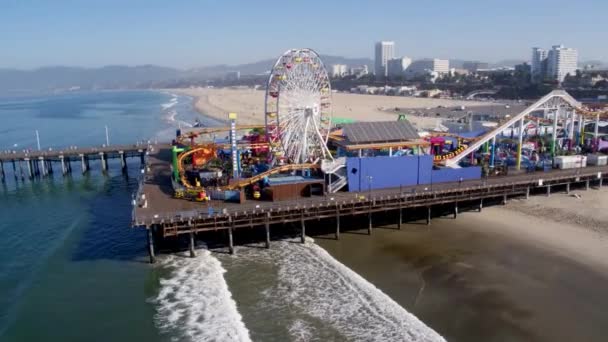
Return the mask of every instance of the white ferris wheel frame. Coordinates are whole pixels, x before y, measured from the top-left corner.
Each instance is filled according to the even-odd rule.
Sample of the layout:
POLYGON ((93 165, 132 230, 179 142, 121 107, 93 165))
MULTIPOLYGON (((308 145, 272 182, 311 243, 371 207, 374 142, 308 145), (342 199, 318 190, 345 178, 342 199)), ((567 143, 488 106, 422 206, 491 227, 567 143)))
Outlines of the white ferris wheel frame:
POLYGON ((331 101, 331 86, 326 69, 318 54, 313 49, 290 49, 280 56, 275 63, 268 78, 265 97, 265 119, 266 137, 270 144, 272 152, 277 156, 284 156, 290 163, 316 163, 323 159, 333 159, 327 145, 331 123, 332 114, 331 101))

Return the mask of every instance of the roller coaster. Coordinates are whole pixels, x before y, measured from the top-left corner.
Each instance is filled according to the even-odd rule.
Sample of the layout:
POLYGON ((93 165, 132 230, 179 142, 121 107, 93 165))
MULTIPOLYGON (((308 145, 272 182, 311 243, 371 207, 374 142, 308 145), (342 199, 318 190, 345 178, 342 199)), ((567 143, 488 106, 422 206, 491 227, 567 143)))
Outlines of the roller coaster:
MULTIPOLYGON (((457 167, 459 162, 465 157, 475 152, 484 144, 494 139, 505 130, 519 123, 520 132, 523 132, 524 119, 532 113, 536 111, 543 110, 553 111, 555 113, 552 120, 554 131, 557 131, 557 122, 561 120, 570 120, 574 121, 577 115, 586 118, 595 119, 597 129, 600 118, 608 117, 608 111, 594 111, 584 107, 580 102, 576 100, 564 90, 555 90, 546 95, 520 113, 498 124, 496 128, 475 139, 467 147, 451 157, 443 160, 443 164, 450 167, 457 167), (560 112, 564 112, 560 118, 560 112)), ((519 149, 517 157, 517 167, 519 168, 521 161, 521 149, 523 134, 519 134, 519 149)), ((552 134, 553 146, 555 145, 556 134, 552 134)), ((571 130, 570 134, 574 133, 571 130)), ((597 131, 595 135, 597 137, 597 131)))

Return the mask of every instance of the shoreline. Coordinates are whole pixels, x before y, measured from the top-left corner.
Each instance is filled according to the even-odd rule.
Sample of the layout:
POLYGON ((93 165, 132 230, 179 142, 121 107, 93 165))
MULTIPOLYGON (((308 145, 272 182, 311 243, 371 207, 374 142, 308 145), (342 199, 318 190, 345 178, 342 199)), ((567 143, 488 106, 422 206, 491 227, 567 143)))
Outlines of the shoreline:
MULTIPOLYGON (((390 112, 396 108, 401 110, 445 107, 454 107, 462 105, 469 107, 488 106, 483 102, 457 100, 373 95, 342 93, 332 93, 332 118, 349 119, 360 121, 396 121, 400 112, 390 112)), ((239 124, 264 124, 264 91, 251 89, 209 88, 198 88, 184 88, 162 89, 177 94, 194 97, 193 107, 201 114, 225 121, 228 113, 237 112, 239 124)), ((426 130, 435 128, 442 119, 438 117, 407 115, 408 120, 415 126, 420 129, 426 130)))
POLYGON ((579 220, 571 213, 587 216, 604 226, 608 226, 608 215, 596 209, 608 204, 608 188, 576 192, 583 196, 579 199, 563 194, 555 194, 550 197, 534 196, 527 200, 512 200, 505 206, 487 207, 481 212, 463 212, 456 220, 446 217, 434 218, 430 227, 418 222, 407 222, 400 231, 395 226, 377 227, 372 236, 343 232, 340 241, 329 239, 316 239, 317 243, 339 261, 372 283, 398 303, 448 340, 484 341, 505 338, 515 340, 544 341, 566 339, 601 341, 608 331, 601 323, 604 319, 603 307, 608 304, 608 298, 603 294, 608 282, 608 231, 587 226, 589 221, 579 220), (563 213, 572 217, 568 223, 553 213, 561 207, 569 207, 563 213), (545 210, 539 211, 539 205, 545 210))

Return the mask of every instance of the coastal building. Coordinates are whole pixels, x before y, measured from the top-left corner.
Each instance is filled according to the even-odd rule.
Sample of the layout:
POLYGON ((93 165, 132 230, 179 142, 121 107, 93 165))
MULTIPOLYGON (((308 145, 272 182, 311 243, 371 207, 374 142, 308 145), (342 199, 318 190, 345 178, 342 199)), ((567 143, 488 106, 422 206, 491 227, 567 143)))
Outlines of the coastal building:
POLYGON ((432 79, 435 79, 440 76, 446 74, 450 72, 449 64, 449 60, 439 59, 420 59, 422 60, 417 60, 411 63, 405 72, 406 77, 410 79, 420 76, 427 75, 431 75, 432 79))
POLYGON ((535 81, 552 80, 561 83, 568 74, 573 75, 575 74, 578 67, 578 51, 575 49, 567 48, 562 45, 554 45, 551 50, 546 50, 541 48, 535 47, 532 50, 531 66, 532 78, 535 81))
POLYGON ((343 64, 333 64, 332 67, 331 75, 335 78, 342 77, 346 75, 348 71, 348 69, 347 65, 343 64))
POLYGON ((466 70, 471 73, 474 73, 481 69, 485 70, 489 68, 489 64, 484 62, 474 61, 465 61, 463 64, 462 69, 466 70))
POLYGON ((532 79, 535 81, 541 81, 545 78, 547 66, 547 50, 537 47, 532 48, 531 67, 532 79))
POLYGON ((236 81, 240 80, 240 71, 230 71, 225 74, 225 80, 228 81, 236 81))
POLYGON ((556 45, 548 52, 547 59, 547 76, 551 79, 562 83, 567 75, 575 75, 576 71, 578 68, 578 51, 575 49, 567 48, 562 45, 556 45))
POLYGON ((375 73, 376 77, 388 77, 388 72, 387 68, 389 60, 394 59, 395 53, 395 43, 392 41, 383 41, 375 43, 375 73))
POLYGON ((358 78, 369 74, 369 69, 367 65, 363 65, 361 66, 350 68, 349 73, 350 75, 355 76, 358 78))
POLYGON ((406 70, 412 62, 411 58, 406 57, 397 58, 388 60, 387 65, 387 77, 392 78, 403 77, 406 70))

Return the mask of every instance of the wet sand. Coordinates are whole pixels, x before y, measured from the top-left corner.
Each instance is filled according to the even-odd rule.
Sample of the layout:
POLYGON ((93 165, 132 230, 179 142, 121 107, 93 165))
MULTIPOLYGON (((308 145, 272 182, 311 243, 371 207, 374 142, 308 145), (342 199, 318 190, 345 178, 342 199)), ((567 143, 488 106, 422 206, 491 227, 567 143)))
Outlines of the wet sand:
MULTIPOLYGON (((393 226, 375 229, 372 236, 354 233, 342 233, 340 241, 319 238, 315 241, 338 260, 368 280, 440 334, 450 341, 605 341, 608 331, 608 294, 608 247, 606 235, 582 224, 555 222, 549 218, 522 213, 522 207, 531 208, 542 203, 542 197, 536 197, 527 203, 515 202, 503 207, 486 208, 482 213, 474 212, 463 213, 455 220, 450 217, 433 219, 431 227, 415 222, 408 223, 399 231, 393 226)), ((579 192, 584 197, 589 193, 587 202, 608 199, 608 190, 579 192)), ((565 194, 551 197, 548 205, 567 202, 569 198, 565 194)), ((573 206, 586 206, 584 200, 573 206)), ((603 212, 595 221, 602 222, 603 212)))

